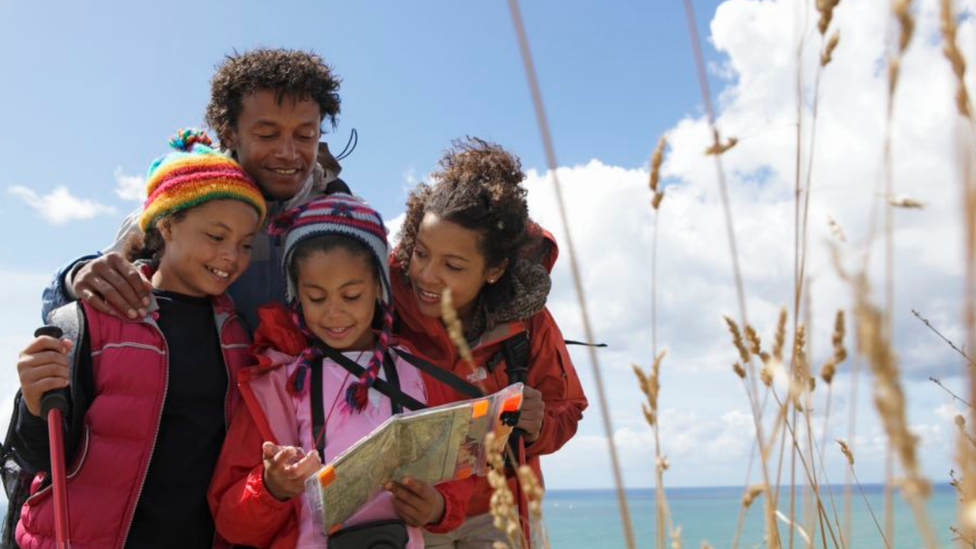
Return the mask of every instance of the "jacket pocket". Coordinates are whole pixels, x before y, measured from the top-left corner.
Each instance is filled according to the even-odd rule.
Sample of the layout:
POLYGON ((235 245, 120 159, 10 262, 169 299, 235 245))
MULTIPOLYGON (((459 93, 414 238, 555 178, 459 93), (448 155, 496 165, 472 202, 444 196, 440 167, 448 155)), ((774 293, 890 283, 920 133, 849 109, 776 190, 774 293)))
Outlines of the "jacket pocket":
MULTIPOLYGON (((78 455, 73 466, 66 471, 66 483, 69 487, 72 480, 80 472, 87 457, 90 440, 90 429, 88 425, 85 425, 83 434, 78 449, 78 455)), ((38 505, 50 498, 50 494, 54 491, 50 476, 45 473, 45 478, 40 482, 35 492, 25 501, 25 505, 32 507, 38 505)))

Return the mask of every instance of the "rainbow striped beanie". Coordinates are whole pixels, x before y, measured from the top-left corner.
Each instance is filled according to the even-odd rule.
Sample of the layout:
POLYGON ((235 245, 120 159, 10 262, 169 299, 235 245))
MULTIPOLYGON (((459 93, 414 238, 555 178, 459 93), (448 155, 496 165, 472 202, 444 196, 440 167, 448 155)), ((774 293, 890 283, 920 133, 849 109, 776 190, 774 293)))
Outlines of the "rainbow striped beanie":
POLYGON ((196 206, 215 199, 236 199, 255 207, 263 224, 266 214, 266 203, 260 190, 251 178, 236 161, 212 148, 212 141, 203 130, 192 128, 179 130, 168 143, 176 150, 155 160, 147 172, 147 196, 139 223, 144 233, 159 219, 184 209, 196 206))

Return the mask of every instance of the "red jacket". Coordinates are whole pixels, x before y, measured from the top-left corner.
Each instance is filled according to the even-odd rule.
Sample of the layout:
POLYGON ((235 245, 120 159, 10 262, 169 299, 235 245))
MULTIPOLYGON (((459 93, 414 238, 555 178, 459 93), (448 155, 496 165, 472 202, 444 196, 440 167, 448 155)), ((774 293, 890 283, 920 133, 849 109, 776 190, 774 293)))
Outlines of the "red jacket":
MULTIPOLYGON (((472 378, 471 366, 459 357, 440 319, 427 317, 420 313, 411 289, 400 264, 391 256, 391 280, 396 310, 401 322, 400 336, 437 365, 471 381, 483 376, 487 376, 477 383, 488 393, 495 392, 509 385, 504 362, 499 363, 489 372, 485 364, 502 349, 502 341, 522 331, 528 331, 530 346, 527 384, 542 393, 545 406, 543 425, 538 439, 526 447, 527 462, 542 482, 539 456, 553 453, 574 436, 587 401, 568 353, 564 339, 556 323, 546 308, 528 318, 499 325, 482 336, 478 344, 471 349, 478 373, 472 378)), ((467 516, 482 514, 490 509, 491 489, 485 477, 476 478, 467 516)), ((551 234, 543 233, 552 246, 545 262, 548 269, 554 264, 557 253, 551 234)), ((509 477, 509 483, 514 493, 516 479, 509 477)), ((466 399, 463 395, 455 394, 454 400, 466 399)))
MULTIPOLYGON (((85 431, 67 476, 72 547, 79 549, 120 549, 124 546, 152 455, 167 389, 168 347, 162 333, 151 316, 135 322, 98 312, 84 303, 90 347, 95 395, 85 415, 85 431)), ((52 491, 50 486, 38 491, 41 475, 32 484, 32 494, 23 507, 17 529, 17 543, 25 549, 56 548, 52 491)), ((233 303, 225 296, 214 298, 214 314, 229 381, 237 378, 238 371, 250 362, 248 334, 234 311, 233 303)), ((239 400, 233 384, 229 382, 225 404, 225 416, 229 421, 239 400)))
MULTIPOLYGON (((242 370, 239 376, 239 386, 245 405, 240 407, 232 422, 213 478, 208 496, 218 532, 223 537, 233 543, 272 549, 293 549, 297 544, 299 532, 299 512, 304 498, 298 497, 282 502, 268 492, 263 481, 263 463, 260 449, 264 440, 283 445, 301 446, 290 397, 285 389, 287 382, 284 365, 265 360, 255 367, 242 370)), ((305 345, 305 338, 294 327, 284 309, 265 309, 258 310, 261 321, 255 336, 255 347, 266 345, 290 355, 297 355, 305 345)), ((462 481, 444 483, 436 486, 446 502, 441 522, 425 527, 431 532, 445 532, 455 529, 463 522, 473 483, 473 477, 462 481)), ((424 374, 428 405, 435 406, 456 400, 442 385, 424 374)))

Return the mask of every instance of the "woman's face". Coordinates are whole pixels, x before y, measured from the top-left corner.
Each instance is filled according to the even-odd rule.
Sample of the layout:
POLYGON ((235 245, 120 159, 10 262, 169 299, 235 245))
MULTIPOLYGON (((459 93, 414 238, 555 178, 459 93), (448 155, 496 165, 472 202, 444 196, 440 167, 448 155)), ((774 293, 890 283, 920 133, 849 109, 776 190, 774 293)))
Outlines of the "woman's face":
POLYGON ((435 214, 427 212, 421 222, 417 234, 408 272, 416 302, 422 314, 431 317, 440 317, 440 301, 445 288, 450 288, 453 304, 463 322, 469 325, 480 290, 487 283, 493 283, 504 273, 504 266, 489 267, 485 258, 478 245, 480 235, 477 231, 465 228, 453 222, 442 219, 435 214))

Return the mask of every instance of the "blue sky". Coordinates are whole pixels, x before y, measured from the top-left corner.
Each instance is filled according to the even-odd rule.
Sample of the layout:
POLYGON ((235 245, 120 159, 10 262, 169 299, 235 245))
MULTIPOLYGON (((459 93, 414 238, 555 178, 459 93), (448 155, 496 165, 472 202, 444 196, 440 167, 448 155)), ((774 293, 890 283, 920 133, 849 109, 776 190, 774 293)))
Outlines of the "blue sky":
MULTIPOLYGON (((201 124, 214 65, 228 52, 259 46, 310 48, 321 54, 343 79, 341 118, 335 132, 325 137, 334 151, 342 148, 352 127, 360 131, 359 149, 345 162, 344 177, 390 217, 401 210, 405 174, 426 175, 451 139, 468 133, 496 140, 521 154, 527 166, 543 166, 542 151, 506 2, 426 2, 422 5, 393 1, 365 4, 348 2, 306 2, 275 10, 259 2, 238 3, 152 4, 122 2, 59 6, 42 2, 3 3, 0 14, 7 24, 0 43, 3 52, 25 52, 0 58, 0 69, 7 83, 0 91, 5 126, 19 130, 3 132, 0 142, 5 158, 0 176, 3 185, 28 185, 40 191, 68 184, 79 197, 98 197, 110 205, 116 167, 130 175, 141 175, 154 157, 164 152, 167 135, 180 126, 201 124)), ((700 103, 679 4, 526 2, 523 9, 562 163, 577 164, 597 157, 618 165, 638 166, 646 162, 649 149, 678 113, 693 112, 700 103)), ((34 243, 17 238, 13 252, 19 265, 49 266, 101 243, 88 235, 110 235, 116 219, 105 217, 90 222, 92 232, 37 234, 38 239, 67 247, 61 258, 25 256, 34 243)), ((31 224, 32 214, 10 203, 3 207, 2 231, 31 224)), ((715 2, 701 2, 699 8, 705 15, 714 9, 715 2)))
MULTIPOLYGON (((160 3, 94 2, 64 6, 48 2, 1 3, 0 110, 0 233, 5 254, 0 259, 0 360, 13 362, 37 323, 40 288, 57 265, 109 243, 121 217, 139 203, 117 196, 118 176, 141 176, 177 127, 201 124, 213 68, 228 52, 262 46, 313 49, 327 59, 344 81, 339 126, 325 138, 335 152, 343 147, 352 128, 359 130, 359 147, 343 164, 343 177, 390 220, 399 215, 409 186, 425 176, 452 139, 469 133, 496 141, 523 157, 532 215, 562 236, 544 169, 543 151, 506 2, 308 2, 282 6, 253 2, 160 3), (43 218, 26 198, 42 201, 61 186, 101 214, 59 225, 43 218)), ((720 316, 736 310, 712 161, 701 154, 708 142, 681 2, 525 2, 521 4, 552 129, 597 337, 612 346, 600 354, 628 485, 648 486, 652 477, 652 451, 629 364, 649 361, 649 254, 653 215, 647 205, 647 159, 661 133, 672 141, 663 169, 669 188, 661 216, 659 341, 672 349, 664 364, 661 423, 671 485, 726 485, 744 482, 751 427, 746 400, 729 367, 734 358, 720 316)), ((794 1, 704 0, 695 3, 723 131, 741 140, 726 156, 751 318, 768 341, 779 305, 790 301, 792 258, 792 176, 795 123, 794 47, 798 32, 818 44, 794 1)), ((904 60, 903 102, 927 108, 896 110, 896 189, 928 200, 927 210, 898 214, 896 340, 906 369, 911 421, 927 442, 926 472, 944 481, 952 455, 952 403, 925 378, 935 374, 955 388, 959 381, 956 359, 911 317, 910 308, 920 308, 951 337, 960 338, 958 224, 955 194, 950 192, 952 149, 947 125, 952 83, 939 50, 934 0, 920 6, 920 37, 904 60)), ((843 4, 835 18, 845 36, 824 81, 811 227, 814 364, 829 356, 833 310, 850 307, 849 290, 834 277, 826 250, 828 217, 844 226, 853 254, 864 235, 878 167, 885 83, 875 67, 884 50, 886 7, 879 1, 843 4)), ((575 440, 544 464, 551 488, 611 486, 588 358, 573 353, 591 404, 575 440)), ((882 433, 872 414, 869 383, 851 400, 846 393, 851 377, 841 368, 830 418, 832 437, 846 433, 846 412, 857 402, 862 482, 880 481, 882 433)), ((583 338, 565 259, 556 270, 550 305, 568 338, 583 338)), ((803 54, 808 93, 817 53, 813 46, 803 54)), ((976 43, 971 17, 960 26, 963 44, 976 43)), ((12 394, 16 377, 0 373, 0 391, 12 394)), ((834 461, 828 468, 841 479, 844 464, 834 461)), ((10 405, 0 398, 0 420, 10 405)))

